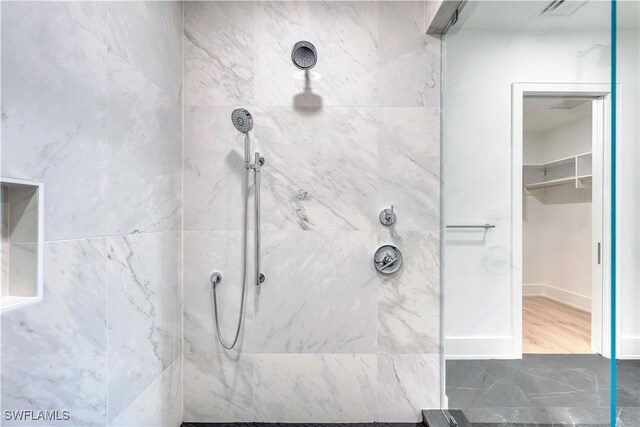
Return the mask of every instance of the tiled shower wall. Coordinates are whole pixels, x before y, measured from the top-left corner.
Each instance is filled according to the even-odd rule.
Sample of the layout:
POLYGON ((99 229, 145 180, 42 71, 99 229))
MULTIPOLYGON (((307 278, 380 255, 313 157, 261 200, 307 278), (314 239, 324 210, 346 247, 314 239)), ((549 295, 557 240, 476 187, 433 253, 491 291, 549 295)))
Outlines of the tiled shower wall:
POLYGON ((51 424, 88 426, 123 425, 179 425, 182 419, 181 198, 181 111, 183 4, 167 2, 2 2, 2 176, 45 182, 45 231, 44 300, 40 303, 2 315, 2 397, 3 425, 43 425, 42 421, 29 423, 4 420, 4 410, 69 410, 70 420, 51 424))
POLYGON ((184 61, 184 414, 185 421, 277 421, 286 422, 415 421, 421 408, 439 408, 439 40, 423 34, 423 2, 189 2, 185 4, 184 61), (223 334, 231 340, 239 308, 241 280, 242 198, 242 138, 231 125, 230 114, 235 107, 247 107, 254 116, 253 147, 265 156, 262 193, 262 265, 267 281, 258 289, 250 284, 247 312, 239 347, 228 353, 216 342, 209 274, 218 269, 225 277, 219 288, 223 334), (402 251, 406 262, 401 272, 388 278, 377 275, 372 264, 372 253, 380 243, 395 243, 402 251), (294 42, 309 39, 318 49, 318 65, 306 76, 292 65, 290 55, 294 42), (378 221, 379 210, 394 204, 399 219, 394 227, 384 228, 378 221))

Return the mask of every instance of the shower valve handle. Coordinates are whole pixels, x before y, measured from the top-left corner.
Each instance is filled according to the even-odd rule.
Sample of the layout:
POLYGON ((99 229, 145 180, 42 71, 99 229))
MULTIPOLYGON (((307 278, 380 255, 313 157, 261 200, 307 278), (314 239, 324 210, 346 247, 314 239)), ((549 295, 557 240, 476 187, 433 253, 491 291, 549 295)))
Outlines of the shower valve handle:
POLYGON ((386 226, 390 226, 396 222, 396 215, 394 211, 394 207, 392 204, 390 208, 386 208, 381 211, 380 210, 379 219, 382 224, 386 226))

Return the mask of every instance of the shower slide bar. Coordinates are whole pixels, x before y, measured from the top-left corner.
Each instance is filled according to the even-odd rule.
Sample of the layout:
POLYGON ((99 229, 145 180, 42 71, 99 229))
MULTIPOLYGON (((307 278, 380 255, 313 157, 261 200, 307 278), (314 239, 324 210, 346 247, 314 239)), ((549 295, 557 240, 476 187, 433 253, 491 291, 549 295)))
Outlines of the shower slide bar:
POLYGON ((487 230, 496 228, 497 227, 493 224, 485 223, 486 224, 478 225, 447 225, 446 228, 460 229, 464 229, 479 228, 487 230))

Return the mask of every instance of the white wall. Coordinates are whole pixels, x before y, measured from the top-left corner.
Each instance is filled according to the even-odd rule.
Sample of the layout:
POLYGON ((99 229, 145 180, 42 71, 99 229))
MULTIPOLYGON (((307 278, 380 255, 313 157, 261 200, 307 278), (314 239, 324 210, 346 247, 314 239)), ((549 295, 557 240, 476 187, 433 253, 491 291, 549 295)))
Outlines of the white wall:
MULTIPOLYGON (((640 180, 638 176, 640 155, 640 77, 640 31, 621 31, 618 35, 618 79, 621 84, 620 96, 623 107, 620 112, 621 128, 617 130, 621 150, 618 160, 620 164, 621 174, 619 178, 620 220, 619 225, 620 229, 619 238, 622 242, 621 248, 618 252, 620 269, 618 308, 620 342, 618 352, 621 358, 640 358, 640 243, 640 196, 640 180)), ((625 9, 632 6, 630 2, 621 2, 619 9, 619 16, 629 12, 625 9)), ((636 14, 636 22, 640 19, 636 14)))
MULTIPOLYGON (((509 357, 514 354, 513 337, 510 258, 511 250, 510 218, 511 190, 511 83, 516 82, 581 82, 596 83, 609 81, 609 31, 571 31, 519 32, 507 31, 465 30, 447 37, 445 144, 443 149, 444 201, 444 216, 446 224, 494 222, 498 227, 488 233, 484 241, 473 235, 448 232, 445 257, 446 323, 447 353, 451 355, 509 357)), ((638 294, 638 144, 637 119, 638 115, 637 90, 630 90, 630 95, 622 97, 622 123, 619 157, 620 168, 618 178, 620 194, 619 225, 621 244, 619 278, 621 333, 631 339, 640 335, 637 310, 638 294)), ((637 87, 637 71, 638 32, 623 32, 620 37, 621 76, 620 81, 626 87, 637 87)))
MULTIPOLYGON (((523 192, 523 295, 545 295, 549 297, 585 310, 591 310, 592 266, 591 252, 593 245, 591 240, 592 192, 591 188, 576 188, 573 183, 523 192)), ((591 117, 590 116, 546 132, 525 133, 524 138, 523 157, 524 163, 532 163, 545 162, 585 152, 591 151, 592 135, 591 117)))

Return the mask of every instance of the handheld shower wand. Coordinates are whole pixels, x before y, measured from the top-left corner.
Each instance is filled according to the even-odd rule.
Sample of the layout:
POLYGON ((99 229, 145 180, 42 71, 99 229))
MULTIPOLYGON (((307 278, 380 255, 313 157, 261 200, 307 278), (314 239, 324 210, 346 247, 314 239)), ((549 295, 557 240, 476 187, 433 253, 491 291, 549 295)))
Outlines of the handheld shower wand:
POLYGON ((254 170, 255 176, 255 215, 256 219, 255 234, 255 284, 259 285, 265 280, 265 276, 260 271, 260 177, 261 167, 264 163, 264 158, 256 151, 255 156, 255 163, 250 164, 250 138, 249 133, 253 128, 253 119, 250 113, 245 109, 235 109, 231 116, 232 122, 238 131, 244 134, 244 158, 243 193, 243 225, 242 288, 240 308, 235 335, 231 344, 227 344, 222 337, 218 312, 216 288, 222 280, 222 275, 218 272, 211 273, 210 280, 213 287, 214 311, 215 324, 219 342, 227 350, 234 348, 237 343, 240 334, 244 310, 247 276, 247 249, 249 176, 250 170, 254 170))

